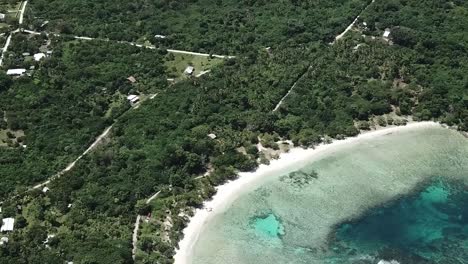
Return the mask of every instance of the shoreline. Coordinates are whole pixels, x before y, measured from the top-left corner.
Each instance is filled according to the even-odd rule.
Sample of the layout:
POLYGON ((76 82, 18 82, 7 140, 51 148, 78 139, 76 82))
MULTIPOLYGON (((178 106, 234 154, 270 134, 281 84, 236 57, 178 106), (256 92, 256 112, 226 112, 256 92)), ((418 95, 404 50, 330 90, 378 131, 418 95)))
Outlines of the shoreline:
POLYGON ((191 261, 193 247, 197 241, 199 236, 205 227, 207 222, 214 216, 224 211, 240 196, 246 191, 247 187, 256 182, 271 174, 275 175, 279 172, 290 170, 296 170, 303 162, 312 160, 319 157, 324 154, 338 150, 342 147, 351 145, 361 141, 387 135, 396 132, 432 127, 442 127, 442 124, 431 121, 423 122, 411 122, 404 126, 395 126, 378 128, 377 130, 365 131, 354 137, 350 137, 342 140, 334 140, 328 144, 323 143, 313 148, 304 149, 300 147, 293 147, 288 153, 282 153, 278 159, 271 160, 269 165, 260 165, 256 171, 239 173, 238 179, 226 183, 217 187, 217 193, 213 196, 211 200, 205 201, 202 209, 196 209, 194 215, 190 219, 188 224, 183 231, 184 237, 178 242, 179 247, 176 251, 174 258, 175 264, 189 264, 191 261))

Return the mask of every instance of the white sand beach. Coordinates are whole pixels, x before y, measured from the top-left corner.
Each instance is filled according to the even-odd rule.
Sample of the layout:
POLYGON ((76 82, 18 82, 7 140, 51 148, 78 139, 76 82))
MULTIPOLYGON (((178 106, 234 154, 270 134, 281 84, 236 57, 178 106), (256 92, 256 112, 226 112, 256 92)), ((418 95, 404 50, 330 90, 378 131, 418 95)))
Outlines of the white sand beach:
POLYGON ((297 169, 303 163, 320 157, 325 154, 335 151, 341 147, 362 142, 366 140, 402 131, 406 131, 421 128, 442 126, 438 123, 434 122, 412 122, 404 126, 383 127, 377 130, 365 132, 355 137, 348 138, 343 140, 336 140, 329 144, 322 144, 312 149, 304 149, 299 147, 293 148, 287 153, 281 154, 280 158, 276 160, 272 160, 269 165, 260 165, 256 172, 240 173, 238 179, 217 187, 217 193, 212 200, 204 202, 204 209, 198 209, 183 232, 185 237, 179 242, 179 247, 174 258, 176 264, 186 264, 191 263, 192 251, 194 245, 203 229, 214 215, 224 212, 232 203, 236 199, 245 192, 247 188, 268 175, 276 175, 280 172, 297 169))

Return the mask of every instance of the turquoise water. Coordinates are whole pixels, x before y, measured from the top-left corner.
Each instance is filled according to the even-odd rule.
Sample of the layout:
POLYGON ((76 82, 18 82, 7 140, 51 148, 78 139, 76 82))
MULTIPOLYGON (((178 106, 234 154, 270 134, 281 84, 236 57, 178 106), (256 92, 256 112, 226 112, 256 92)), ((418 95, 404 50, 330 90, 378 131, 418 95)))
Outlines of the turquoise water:
POLYGON ((284 230, 282 225, 278 218, 273 214, 270 214, 265 217, 255 217, 253 220, 253 227, 258 235, 262 238, 275 241, 275 240, 280 239, 280 236, 284 234, 284 230))
POLYGON ((468 143, 466 138, 456 132, 438 127, 433 127, 389 134, 378 138, 364 140, 328 151, 304 164, 265 177, 245 188, 242 194, 223 212, 212 217, 203 230, 194 246, 192 263, 201 264, 285 263, 324 264, 376 264, 383 259, 394 259, 402 263, 468 263, 467 223, 468 219, 468 143))

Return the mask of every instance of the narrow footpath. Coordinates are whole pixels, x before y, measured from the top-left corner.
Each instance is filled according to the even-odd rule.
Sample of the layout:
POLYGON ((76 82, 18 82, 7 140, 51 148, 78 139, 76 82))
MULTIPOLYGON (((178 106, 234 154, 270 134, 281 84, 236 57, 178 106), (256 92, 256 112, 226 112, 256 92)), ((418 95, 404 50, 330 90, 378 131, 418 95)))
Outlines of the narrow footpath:
POLYGON ((336 42, 337 41, 344 37, 346 33, 352 29, 360 17, 369 7, 371 5, 376 1, 374 0, 372 0, 361 12, 353 21, 342 33, 336 36, 334 41, 329 44, 334 45, 336 42))
MULTIPOLYGON (((350 31, 363 13, 376 1, 372 0, 360 13, 344 31, 335 37, 334 41, 330 43, 330 45, 334 45, 335 43, 346 35, 346 33, 350 31)), ((297 80, 291 87, 285 95, 281 99, 272 111, 272 112, 276 112, 281 106, 284 101, 290 94, 296 86, 299 81, 310 71, 312 67, 309 66, 309 67, 297 80)))
POLYGON ((297 80, 296 80, 288 91, 281 99, 275 107, 272 112, 276 112, 280 107, 284 101, 290 94, 296 86, 299 81, 309 72, 312 67, 313 66, 308 66, 308 67, 304 73, 299 76, 297 80))
POLYGON ((24 20, 24 15, 28 1, 24 1, 22 4, 22 8, 20 14, 19 21, 19 25, 22 25, 24 20))
POLYGON ((29 190, 33 190, 41 188, 49 184, 51 181, 61 177, 64 174, 72 169, 80 159, 81 159, 88 153, 96 147, 109 133, 112 127, 111 125, 110 127, 106 128, 102 134, 98 136, 94 142, 77 158, 72 162, 64 169, 51 177, 46 181, 42 183, 36 185, 29 189, 29 190))
POLYGON ((0 66, 3 66, 3 62, 5 55, 8 50, 8 48, 11 42, 11 40, 13 33, 10 33, 6 41, 5 45, 2 50, 2 54, 0 58, 0 66))
MULTIPOLYGON (((99 38, 95 38, 84 36, 73 36, 73 38, 80 40, 85 40, 89 41, 94 40, 110 42, 115 42, 117 43, 129 45, 141 48, 156 49, 157 49, 156 46, 152 45, 146 45, 138 44, 133 42, 121 41, 117 41, 106 39, 99 38)), ((212 54, 195 52, 182 50, 172 49, 167 49, 167 51, 171 53, 182 54, 192 55, 197 56, 212 57, 224 59, 225 58, 229 59, 231 58, 235 58, 235 56, 223 55, 212 54)), ((23 33, 33 34, 34 35, 39 35, 43 33, 41 32, 40 32, 29 30, 22 30, 23 33)), ((52 35, 56 36, 60 36, 60 34, 56 33, 50 33, 44 32, 47 36, 52 35)))
POLYGON ((21 5, 22 5, 21 12, 20 10, 19 17, 19 28, 13 31, 11 31, 7 38, 6 42, 3 48, 2 49, 2 53, 0 59, 0 67, 3 66, 3 63, 5 55, 11 43, 11 39, 13 35, 14 34, 20 31, 21 25, 23 24, 24 18, 24 12, 25 12, 28 1, 24 1, 21 5))

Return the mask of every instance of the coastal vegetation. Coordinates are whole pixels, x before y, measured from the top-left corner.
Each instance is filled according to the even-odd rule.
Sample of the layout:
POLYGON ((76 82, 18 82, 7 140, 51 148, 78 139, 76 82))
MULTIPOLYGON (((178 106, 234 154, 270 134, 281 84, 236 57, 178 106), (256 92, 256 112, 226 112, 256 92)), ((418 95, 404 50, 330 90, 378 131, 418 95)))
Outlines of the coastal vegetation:
POLYGON ((161 1, 149 2, 93 1, 38 1, 31 2, 33 9, 27 13, 30 28, 37 29, 46 19, 51 21, 47 30, 68 34, 141 42, 149 40, 161 48, 152 50, 110 41, 78 41, 68 37, 52 38, 53 55, 40 63, 24 59, 23 52, 33 52, 48 39, 44 36, 28 37, 16 34, 14 47, 5 64, 9 67, 36 67, 32 75, 13 79, 0 72, 0 109, 6 113, 1 127, 7 146, 0 145, 0 196, 6 198, 62 169, 82 152, 105 127, 114 124, 107 140, 62 177, 50 183, 48 192, 33 191, 4 202, 1 214, 17 218, 17 230, 10 235, 10 242, 0 249, 1 263, 62 263, 66 260, 81 263, 131 263, 131 232, 136 214, 145 215, 136 257, 137 263, 170 263, 184 226, 192 212, 215 193, 214 187, 236 177, 238 171, 253 171, 266 154, 256 145, 277 150, 279 140, 290 140, 297 146, 312 147, 330 138, 344 138, 375 127, 404 123, 409 116, 416 120, 437 120, 468 131, 468 41, 462 28, 468 28, 468 4, 460 0, 445 4, 436 0, 375 2, 362 14, 354 30, 333 45, 327 44, 353 20, 370 1, 285 1, 277 2, 251 1, 161 1), (186 78, 169 86, 166 81, 174 71, 164 47, 237 55, 216 63, 210 73, 199 78, 186 78), (158 94, 130 111, 125 96, 130 93, 143 95, 158 94), (147 205, 146 198, 159 191, 159 196, 147 205), (388 28, 392 32, 389 39, 382 38, 382 32, 388 28), (153 34, 167 35, 167 39, 153 40, 153 34), (136 79, 136 84, 126 79, 131 75, 136 79), (47 235, 55 235, 46 245, 47 235))

